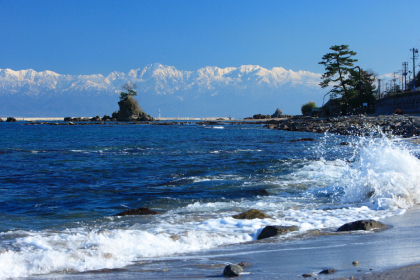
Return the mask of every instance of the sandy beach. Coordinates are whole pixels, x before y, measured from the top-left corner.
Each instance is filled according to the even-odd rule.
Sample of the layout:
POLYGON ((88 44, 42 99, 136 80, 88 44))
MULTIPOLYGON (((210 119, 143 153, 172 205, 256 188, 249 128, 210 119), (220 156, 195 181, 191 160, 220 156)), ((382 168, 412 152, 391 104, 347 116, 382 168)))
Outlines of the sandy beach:
POLYGON ((418 233, 420 229, 420 207, 407 210, 405 214, 384 219, 381 221, 390 226, 388 229, 377 232, 355 232, 349 233, 315 232, 297 237, 298 241, 282 240, 271 238, 264 241, 228 246, 200 253, 177 256, 158 260, 144 259, 131 266, 122 269, 94 271, 83 273, 53 274, 26 278, 30 279, 95 279, 99 278, 106 279, 208 279, 222 277, 223 267, 230 263, 249 262, 250 266, 244 268, 244 273, 237 279, 367 279, 419 279, 420 271, 420 237, 418 233), (338 271, 331 274, 317 274, 321 271, 332 267, 338 271), (301 276, 305 273, 313 273, 313 277, 305 278, 301 276), (358 261, 358 265, 353 265, 354 261, 358 261))
POLYGON ((352 276, 356 279, 419 279, 420 266, 411 266, 420 263, 420 247, 419 224, 420 208, 408 209, 405 214, 381 220, 386 224, 392 226, 389 229, 375 233, 357 232, 342 234, 331 234, 309 237, 310 241, 304 246, 295 245, 290 246, 286 243, 273 243, 270 249, 266 251, 247 253, 231 261, 234 263, 239 260, 257 264, 245 270, 251 273, 242 278, 249 279, 298 279, 303 273, 318 273, 322 270, 329 268, 338 269, 334 274, 326 275, 318 275, 311 278, 328 279, 350 278, 352 276), (353 261, 358 261, 358 265, 352 265, 353 261))

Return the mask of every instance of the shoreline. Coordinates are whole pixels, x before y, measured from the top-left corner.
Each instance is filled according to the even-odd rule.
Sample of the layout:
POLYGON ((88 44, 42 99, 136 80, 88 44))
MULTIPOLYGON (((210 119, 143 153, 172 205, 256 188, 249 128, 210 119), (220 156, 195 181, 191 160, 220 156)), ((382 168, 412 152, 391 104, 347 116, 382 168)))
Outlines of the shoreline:
POLYGON ((390 134, 398 136, 409 137, 420 135, 420 116, 416 115, 398 115, 358 115, 329 118, 317 118, 319 119, 310 118, 292 119, 276 121, 271 121, 267 122, 266 127, 270 129, 278 130, 295 131, 319 133, 323 133, 327 132, 342 135, 370 136, 373 131, 381 133, 390 134))
POLYGON ((261 119, 233 119, 229 120, 225 118, 212 119, 208 118, 198 118, 192 121, 186 120, 178 120, 132 121, 109 121, 84 119, 80 121, 62 121, 58 122, 50 121, 25 121, 24 125, 184 125, 188 124, 209 125, 239 125, 243 124, 264 125, 267 129, 277 130, 320 133, 328 132, 334 134, 342 135, 369 136, 374 132, 387 134, 409 138, 415 136, 420 136, 420 116, 415 114, 402 114, 400 115, 358 115, 328 118, 318 118, 298 116, 283 118, 261 119))
POLYGON ((264 241, 257 241, 225 246, 204 251, 186 254, 181 254, 160 258, 141 258, 129 266, 117 269, 109 269, 72 273, 54 273, 46 275, 32 276, 27 279, 91 279, 99 278, 108 280, 121 279, 205 279, 222 277, 223 270, 226 265, 246 262, 252 265, 244 267, 244 273, 237 278, 250 280, 263 279, 353 279, 365 280, 388 279, 418 279, 420 268, 420 237, 418 233, 420 229, 420 205, 407 210, 404 214, 380 219, 380 221, 391 226, 387 229, 375 232, 359 232, 337 233, 330 231, 321 231, 317 234, 305 234, 291 239, 271 238, 264 241), (319 274, 323 269, 334 268, 337 272, 330 274, 319 274), (301 276, 306 273, 313 273, 312 277, 305 278, 301 276), (358 261, 358 265, 353 265, 353 261, 358 261))

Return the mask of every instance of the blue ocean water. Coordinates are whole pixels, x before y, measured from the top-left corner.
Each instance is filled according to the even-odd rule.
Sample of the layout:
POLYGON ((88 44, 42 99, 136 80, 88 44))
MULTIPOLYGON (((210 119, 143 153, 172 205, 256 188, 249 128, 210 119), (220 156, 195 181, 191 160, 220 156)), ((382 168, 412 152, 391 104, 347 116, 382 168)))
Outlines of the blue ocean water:
POLYGON ((215 247, 254 241, 265 225, 298 225, 301 232, 313 230, 333 230, 343 223, 361 218, 379 218, 402 213, 408 208, 417 203, 420 197, 418 169, 420 165, 415 147, 385 138, 361 138, 265 129, 262 125, 227 124, 214 126, 194 124, 163 126, 125 124, 59 126, 53 125, 28 125, 20 123, 0 123, 0 278, 123 267, 141 258, 155 258, 210 249, 215 247), (268 213, 272 218, 241 221, 235 220, 230 216, 256 207, 268 213), (153 216, 136 216, 114 217, 118 212, 139 207, 149 207, 161 214, 153 216), (298 142, 289 141, 309 137, 316 141, 298 142), (351 142, 347 147, 338 144, 343 141, 351 142), (261 189, 267 190, 270 195, 262 195, 261 189))
POLYGON ((258 126, 250 126, 226 125, 221 127, 193 125, 175 126, 128 125, 63 126, 4 124, 1 128, 1 190, 3 195, 1 200, 0 209, 3 214, 0 230, 23 229, 33 229, 37 230, 53 226, 58 227, 71 221, 83 221, 113 215, 127 208, 134 208, 142 206, 164 211, 196 201, 217 201, 221 199, 238 199, 254 195, 251 190, 248 194, 243 184, 247 182, 254 183, 248 188, 270 188, 269 182, 260 182, 291 171, 288 164, 282 166, 282 161, 308 156, 313 157, 310 151, 302 150, 303 144, 290 143, 289 140, 308 136, 303 133, 296 135, 289 133, 276 133, 258 126))

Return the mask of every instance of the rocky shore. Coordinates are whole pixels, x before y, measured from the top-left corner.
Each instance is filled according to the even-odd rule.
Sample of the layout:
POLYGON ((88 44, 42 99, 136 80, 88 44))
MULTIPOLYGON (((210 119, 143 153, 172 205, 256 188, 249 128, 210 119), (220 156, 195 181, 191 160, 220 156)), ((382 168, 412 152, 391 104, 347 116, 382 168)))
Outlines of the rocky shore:
POLYGON ((320 133, 328 132, 343 135, 367 136, 374 132, 381 132, 387 134, 391 134, 406 137, 410 137, 420 135, 420 116, 414 115, 365 115, 347 116, 331 118, 312 118, 308 117, 281 119, 283 120, 270 120, 266 122, 266 128, 273 129, 291 131, 296 131, 320 133))

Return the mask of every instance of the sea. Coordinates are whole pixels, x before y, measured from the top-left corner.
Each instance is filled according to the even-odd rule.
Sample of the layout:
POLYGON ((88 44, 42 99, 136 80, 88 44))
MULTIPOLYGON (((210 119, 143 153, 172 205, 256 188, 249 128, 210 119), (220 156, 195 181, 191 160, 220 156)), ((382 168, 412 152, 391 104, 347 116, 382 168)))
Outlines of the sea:
MULTIPOLYGON (((23 122, 11 123, 2 122, 0 128, 0 278, 51 277, 66 278, 96 271, 112 271, 114 278, 118 278, 118 271, 145 264, 156 268, 164 260, 195 259, 210 267, 215 262, 206 257, 211 252, 227 250, 241 251, 241 246, 257 244, 262 248, 272 243, 257 240, 259 233, 267 225, 298 226, 300 231, 269 239, 277 243, 304 244, 306 235, 312 240, 321 233, 334 233, 342 224, 362 219, 378 219, 400 215, 420 202, 420 147, 405 140, 372 131, 371 136, 360 137, 271 130, 262 125, 226 123, 211 125, 192 123, 169 125, 132 124, 72 125, 27 125, 23 122), (270 219, 237 220, 231 216, 251 209, 258 209, 268 214, 270 219), (159 215, 127 216, 114 216, 122 211, 147 206, 159 215), (315 141, 291 141, 311 137, 315 141)), ((153 278, 149 268, 143 278, 153 278)))

